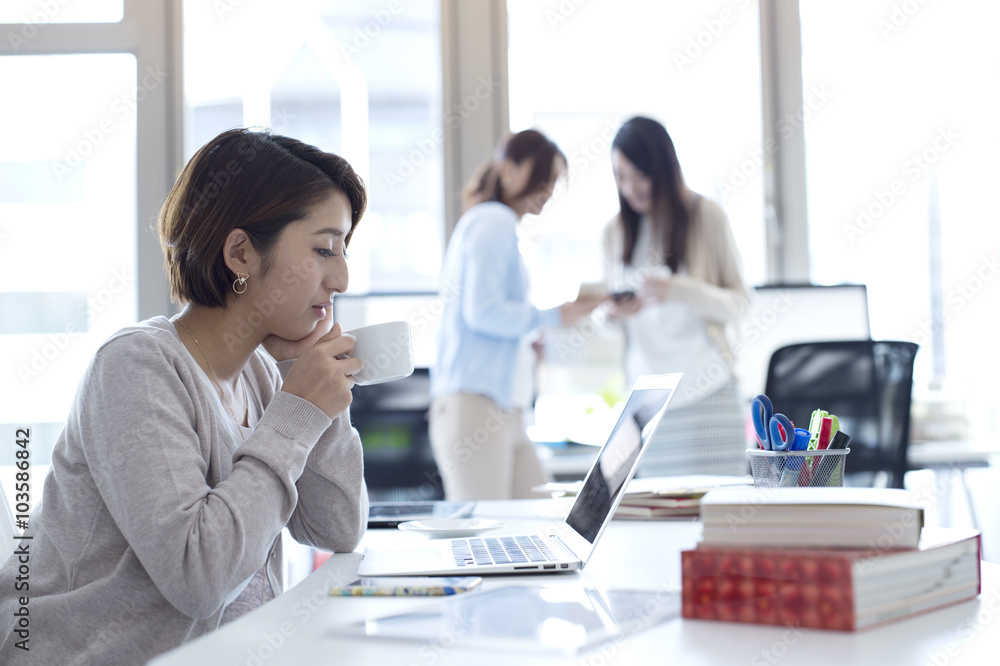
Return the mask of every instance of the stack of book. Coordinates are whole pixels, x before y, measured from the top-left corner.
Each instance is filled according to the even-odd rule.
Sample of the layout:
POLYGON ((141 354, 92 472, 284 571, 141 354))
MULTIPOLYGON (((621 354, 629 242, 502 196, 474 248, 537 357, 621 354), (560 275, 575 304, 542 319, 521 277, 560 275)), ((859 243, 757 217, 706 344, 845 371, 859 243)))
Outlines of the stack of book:
POLYGON ((682 553, 682 613, 684 617, 852 631, 871 627, 973 598, 980 593, 980 536, 978 531, 923 527, 923 510, 910 494, 903 490, 859 488, 809 488, 753 489, 714 490, 701 498, 701 514, 704 525, 703 539, 697 548, 682 553))
MULTIPOLYGON (((681 517, 698 518, 701 498, 711 490, 728 487, 752 487, 753 479, 749 476, 702 475, 679 475, 670 477, 646 477, 634 478, 630 481, 625 494, 615 512, 615 518, 636 519, 661 519, 681 517)), ((582 487, 583 481, 566 483, 548 483, 533 487, 535 492, 549 492, 555 497, 575 496, 582 487)))
POLYGON ((690 475, 671 477, 645 477, 632 480, 615 513, 615 518, 638 519, 657 519, 686 517, 693 518, 699 516, 701 499, 711 490, 726 487, 751 487, 752 481, 750 477, 715 476, 711 475, 690 475))
POLYGON ((649 494, 644 496, 623 497, 615 513, 615 518, 636 519, 652 519, 686 517, 693 518, 699 516, 699 498, 683 497, 672 497, 654 494, 649 494))

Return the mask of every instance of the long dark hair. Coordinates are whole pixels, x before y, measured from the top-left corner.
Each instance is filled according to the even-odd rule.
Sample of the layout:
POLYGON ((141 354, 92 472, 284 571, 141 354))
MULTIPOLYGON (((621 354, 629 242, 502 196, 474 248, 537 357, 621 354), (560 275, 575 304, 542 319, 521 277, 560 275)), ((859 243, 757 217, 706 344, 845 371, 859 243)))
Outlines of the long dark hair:
MULTIPOLYGON (((652 206, 648 217, 652 226, 651 243, 662 243, 664 261, 675 273, 684 262, 692 212, 685 197, 686 187, 673 142, 665 127, 655 120, 640 116, 631 118, 622 125, 612 142, 612 150, 618 150, 637 168, 652 181, 652 206)), ((640 216, 619 192, 620 213, 624 228, 623 261, 627 266, 632 263, 635 245, 639 229, 640 216)))
POLYGON ((506 202, 533 195, 545 188, 550 180, 557 156, 566 162, 566 157, 557 145, 537 130, 529 129, 505 137, 499 142, 492 160, 480 166, 475 173, 463 192, 463 201, 465 210, 477 204, 489 201, 506 202), (532 170, 525 186, 520 192, 506 192, 503 187, 500 175, 500 167, 504 160, 509 160, 518 165, 528 158, 534 158, 532 170))

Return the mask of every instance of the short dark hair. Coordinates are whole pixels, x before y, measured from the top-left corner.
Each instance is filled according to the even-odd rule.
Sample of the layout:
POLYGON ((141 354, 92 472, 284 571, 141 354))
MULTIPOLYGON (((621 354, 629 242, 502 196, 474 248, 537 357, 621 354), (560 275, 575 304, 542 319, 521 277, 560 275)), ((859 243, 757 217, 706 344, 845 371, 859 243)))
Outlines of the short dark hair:
MULTIPOLYGON (((652 180, 652 209, 648 216, 652 229, 652 243, 660 242, 663 247, 665 263, 676 273, 685 261, 688 235, 692 217, 692 211, 685 199, 686 186, 673 142, 665 127, 657 121, 648 117, 636 116, 624 122, 612 142, 612 150, 618 150, 640 171, 652 180)), ((623 262, 627 265, 632 264, 634 247, 637 239, 640 216, 619 192, 620 213, 624 228, 623 262)))
POLYGON ((505 136, 498 145, 493 160, 481 166, 467 185, 463 194, 465 207, 489 201, 503 201, 505 195, 510 199, 534 195, 547 186, 552 174, 556 158, 560 158, 566 163, 566 157, 556 144, 539 131, 528 129, 514 134, 505 136), (516 193, 504 192, 500 176, 500 166, 503 161, 508 159, 517 165, 530 158, 534 158, 532 170, 522 191, 516 193))
POLYGON ((308 216, 311 208, 339 189, 345 194, 351 206, 351 228, 345 239, 347 245, 368 204, 365 184, 345 159, 294 139, 261 131, 239 128, 222 132, 200 149, 185 166, 160 210, 157 225, 160 243, 164 252, 172 299, 212 307, 224 307, 232 294, 229 288, 235 278, 223 260, 222 251, 225 240, 233 228, 243 229, 262 258, 264 272, 270 269, 271 253, 285 226, 308 216))

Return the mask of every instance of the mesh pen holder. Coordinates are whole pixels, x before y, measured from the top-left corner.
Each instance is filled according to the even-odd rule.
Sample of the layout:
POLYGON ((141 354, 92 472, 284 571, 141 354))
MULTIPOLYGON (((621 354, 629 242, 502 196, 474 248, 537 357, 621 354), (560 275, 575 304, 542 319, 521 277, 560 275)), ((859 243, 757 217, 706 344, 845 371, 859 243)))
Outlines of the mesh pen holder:
POLYGON ((842 487, 844 483, 844 473, 846 456, 851 450, 847 449, 792 451, 769 451, 761 449, 748 449, 747 454, 749 458, 755 487, 762 488, 791 487, 842 487))

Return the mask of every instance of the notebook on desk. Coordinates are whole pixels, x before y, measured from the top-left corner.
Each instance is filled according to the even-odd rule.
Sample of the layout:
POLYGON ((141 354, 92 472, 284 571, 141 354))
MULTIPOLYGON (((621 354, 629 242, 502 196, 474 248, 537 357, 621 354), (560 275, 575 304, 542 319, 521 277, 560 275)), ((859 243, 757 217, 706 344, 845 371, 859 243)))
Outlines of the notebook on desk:
POLYGON ((417 575, 474 575, 508 573, 536 573, 575 570, 585 565, 619 504, 644 452, 648 445, 682 375, 674 374, 640 376, 630 392, 620 416, 587 475, 581 489, 561 526, 552 533, 488 536, 465 539, 430 540, 420 547, 408 546, 390 550, 366 548, 358 572, 360 576, 417 575))

